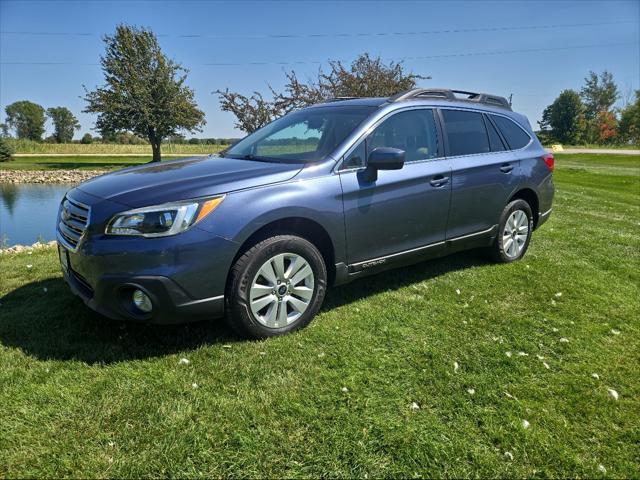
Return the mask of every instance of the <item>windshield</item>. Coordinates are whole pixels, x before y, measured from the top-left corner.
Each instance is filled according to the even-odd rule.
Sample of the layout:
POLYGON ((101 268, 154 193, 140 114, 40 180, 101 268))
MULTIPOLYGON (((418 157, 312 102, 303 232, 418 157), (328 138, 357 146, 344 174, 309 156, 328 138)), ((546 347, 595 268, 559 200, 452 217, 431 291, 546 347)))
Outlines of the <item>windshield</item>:
POLYGON ((286 115, 249 135, 226 151, 224 157, 282 162, 297 162, 309 163, 321 160, 329 154, 361 123, 374 111, 377 107, 361 106, 330 106, 305 109, 286 115))

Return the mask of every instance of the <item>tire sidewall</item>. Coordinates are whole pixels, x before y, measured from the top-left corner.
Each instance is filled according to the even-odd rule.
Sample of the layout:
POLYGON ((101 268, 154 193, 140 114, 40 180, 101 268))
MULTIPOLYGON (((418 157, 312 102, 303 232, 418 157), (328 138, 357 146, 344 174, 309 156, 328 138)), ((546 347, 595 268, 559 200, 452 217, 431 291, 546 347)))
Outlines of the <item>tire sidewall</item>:
POLYGON ((499 228, 495 244, 495 254, 501 262, 508 263, 516 261, 522 258, 528 250, 533 231, 533 216, 531 208, 527 202, 518 198, 508 204, 503 211, 500 219, 499 228), (521 210, 527 215, 529 229, 526 241, 524 247, 516 257, 510 257, 505 253, 503 243, 503 235, 506 223, 511 214, 517 210, 521 210))
POLYGON ((326 291, 327 273, 323 258, 315 246, 306 240, 295 236, 283 235, 269 238, 261 242, 248 251, 248 257, 240 269, 231 288, 230 308, 233 322, 241 331, 255 338, 261 338, 285 334, 304 327, 311 321, 322 305, 326 291), (249 296, 252 283, 262 265, 274 256, 283 253, 293 253, 301 256, 309 263, 314 275, 314 290, 312 299, 307 309, 298 320, 284 327, 274 328, 269 328, 261 324, 254 316, 251 310, 249 296))

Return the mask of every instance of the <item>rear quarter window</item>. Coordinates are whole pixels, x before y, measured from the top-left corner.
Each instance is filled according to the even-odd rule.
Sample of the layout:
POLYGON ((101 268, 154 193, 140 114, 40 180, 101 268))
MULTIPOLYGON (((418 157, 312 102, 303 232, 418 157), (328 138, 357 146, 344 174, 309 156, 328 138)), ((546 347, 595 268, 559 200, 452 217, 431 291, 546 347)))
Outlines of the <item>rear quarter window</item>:
POLYGON ((529 135, 519 126, 511 120, 501 116, 491 115, 492 119, 496 124, 509 145, 511 150, 516 150, 525 147, 531 140, 529 135))

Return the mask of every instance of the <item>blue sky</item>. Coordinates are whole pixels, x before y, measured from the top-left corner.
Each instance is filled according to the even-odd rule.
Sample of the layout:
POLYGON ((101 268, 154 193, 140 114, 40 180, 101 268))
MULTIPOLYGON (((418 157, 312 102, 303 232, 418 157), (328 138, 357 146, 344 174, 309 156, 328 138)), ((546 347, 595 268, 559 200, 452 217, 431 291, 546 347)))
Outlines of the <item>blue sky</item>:
POLYGON ((224 137, 241 135, 233 127, 233 115, 221 111, 214 90, 227 88, 247 94, 255 90, 266 92, 268 82, 278 90, 284 83, 284 70, 294 68, 301 78, 312 77, 321 63, 333 58, 350 61, 364 51, 387 60, 404 60, 408 70, 433 78, 422 81, 420 86, 446 87, 513 96, 514 109, 528 115, 534 126, 542 111, 563 88, 579 88, 587 71, 611 70, 623 93, 640 87, 640 1, 446 1, 273 1, 58 1, 0 0, 0 117, 4 118, 5 105, 25 98, 45 106, 69 106, 83 125, 76 139, 93 127, 94 117, 82 113, 83 84, 91 88, 103 82, 98 60, 104 48, 100 37, 122 22, 148 27, 157 33, 164 52, 190 69, 188 84, 194 89, 199 107, 206 112, 207 125, 200 136, 224 137), (486 53, 527 50, 500 54, 486 53))

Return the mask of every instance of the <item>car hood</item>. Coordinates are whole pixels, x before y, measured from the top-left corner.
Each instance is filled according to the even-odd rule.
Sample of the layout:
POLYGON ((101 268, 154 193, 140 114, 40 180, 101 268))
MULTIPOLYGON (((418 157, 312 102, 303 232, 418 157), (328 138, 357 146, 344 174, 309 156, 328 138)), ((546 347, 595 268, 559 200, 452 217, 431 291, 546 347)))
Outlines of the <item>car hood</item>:
POLYGON ((78 189, 92 196, 117 202, 132 207, 137 207, 231 192, 237 190, 285 181, 294 177, 302 168, 302 164, 287 164, 233 159, 214 156, 189 158, 158 163, 152 163, 128 168, 94 178, 79 185, 78 189))

